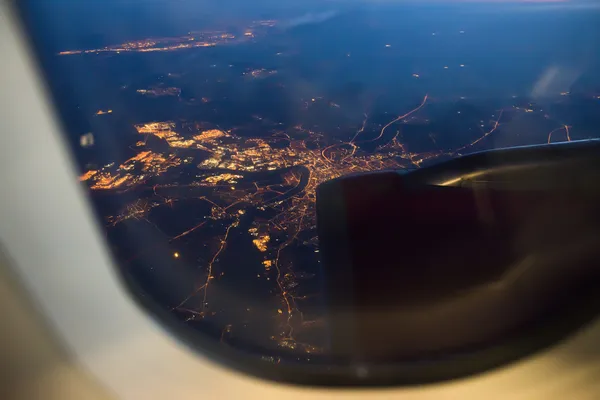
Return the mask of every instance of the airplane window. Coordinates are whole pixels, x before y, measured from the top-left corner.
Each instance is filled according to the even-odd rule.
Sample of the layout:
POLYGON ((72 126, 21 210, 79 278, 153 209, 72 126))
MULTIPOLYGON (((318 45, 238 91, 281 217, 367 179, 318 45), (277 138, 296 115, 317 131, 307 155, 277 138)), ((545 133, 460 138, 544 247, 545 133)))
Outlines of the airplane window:
POLYGON ((589 217, 565 213, 546 218, 557 209, 596 211, 585 201, 556 194, 582 180, 580 171, 594 171, 598 145, 589 139, 600 138, 600 6, 587 0, 490 2, 453 0, 428 2, 350 0, 324 1, 223 0, 218 2, 149 0, 61 1, 22 0, 17 6, 37 55, 80 175, 116 264, 134 298, 193 342, 201 337, 209 351, 241 353, 269 368, 360 364, 355 375, 365 378, 373 365, 435 358, 449 350, 472 349, 512 332, 539 313, 536 301, 510 291, 510 306, 504 303, 481 282, 519 282, 538 298, 567 296, 558 289, 538 289, 538 282, 566 281, 563 275, 540 279, 527 264, 541 259, 531 250, 566 248, 579 255, 572 233, 588 238, 589 217), (343 312, 352 303, 351 313, 369 310, 363 322, 343 312), (535 209, 541 213, 531 226, 520 225, 535 209), (547 238, 533 227, 544 225, 544 232, 571 232, 547 238), (481 333, 469 324, 473 317, 488 329, 481 333), (521 146, 534 146, 488 154, 480 152, 521 146), (466 292, 482 294, 475 301, 460 298, 466 292), (419 272, 398 273, 408 263, 419 272), (390 191, 400 178, 403 192, 390 191), (425 182, 428 190, 413 189, 425 182))

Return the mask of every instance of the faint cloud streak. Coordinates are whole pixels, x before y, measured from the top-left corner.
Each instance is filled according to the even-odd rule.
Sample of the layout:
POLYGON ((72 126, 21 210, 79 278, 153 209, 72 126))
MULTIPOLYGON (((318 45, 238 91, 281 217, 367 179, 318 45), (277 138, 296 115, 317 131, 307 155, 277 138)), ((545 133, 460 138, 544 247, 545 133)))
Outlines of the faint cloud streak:
POLYGON ((579 72, 573 69, 557 66, 550 66, 543 72, 534 85, 532 91, 531 96, 534 98, 538 98, 550 96, 554 96, 562 92, 566 92, 570 91, 571 85, 576 81, 580 74, 579 72))
POLYGON ((338 11, 325 11, 327 12, 313 13, 308 13, 298 17, 289 20, 280 24, 281 27, 286 28, 291 28, 303 25, 316 24, 324 22, 338 15, 338 11))

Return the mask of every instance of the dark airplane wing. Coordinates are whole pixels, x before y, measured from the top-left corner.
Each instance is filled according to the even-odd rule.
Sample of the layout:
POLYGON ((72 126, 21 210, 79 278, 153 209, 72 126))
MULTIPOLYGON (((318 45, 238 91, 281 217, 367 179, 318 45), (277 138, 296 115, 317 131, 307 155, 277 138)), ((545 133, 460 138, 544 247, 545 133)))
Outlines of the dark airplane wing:
POLYGON ((600 141, 584 141, 561 144, 515 148, 479 153, 452 160, 435 166, 406 173, 393 171, 344 177, 322 184, 318 190, 318 224, 330 310, 333 353, 338 356, 352 356, 357 361, 376 361, 427 360, 423 368, 437 368, 451 358, 453 364, 445 373, 462 373, 487 367, 519 357, 554 341, 583 322, 596 310, 593 304, 599 276, 600 246, 600 217, 597 205, 600 198, 600 141))

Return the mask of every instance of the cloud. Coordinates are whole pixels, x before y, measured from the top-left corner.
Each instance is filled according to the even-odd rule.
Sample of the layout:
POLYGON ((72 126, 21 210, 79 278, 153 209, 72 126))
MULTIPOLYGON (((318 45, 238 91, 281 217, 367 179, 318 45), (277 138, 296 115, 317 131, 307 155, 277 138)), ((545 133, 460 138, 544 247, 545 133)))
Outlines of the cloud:
POLYGON ((550 66, 544 70, 534 85, 532 91, 531 96, 534 98, 540 98, 548 96, 556 96, 558 93, 570 91, 571 86, 577 79, 580 75, 579 71, 574 69, 560 66, 550 66))
POLYGON ((326 12, 314 13, 308 13, 298 17, 294 18, 282 23, 280 26, 284 28, 290 28, 303 25, 322 23, 336 16, 339 13, 336 11, 324 11, 326 12))

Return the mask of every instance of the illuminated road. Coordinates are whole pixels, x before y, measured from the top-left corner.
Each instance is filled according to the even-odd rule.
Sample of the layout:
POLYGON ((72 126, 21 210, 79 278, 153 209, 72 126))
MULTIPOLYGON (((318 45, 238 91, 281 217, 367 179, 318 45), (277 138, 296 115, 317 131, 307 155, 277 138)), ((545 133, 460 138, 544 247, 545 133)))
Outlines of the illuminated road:
POLYGON ((547 142, 549 145, 552 141, 552 137, 553 133, 558 132, 556 131, 564 130, 566 135, 566 139, 567 141, 571 141, 570 132, 570 128, 568 125, 564 125, 562 126, 557 128, 548 133, 548 138, 547 142))
POLYGON ((458 153, 463 150, 473 146, 480 142, 496 131, 499 128, 500 124, 504 111, 505 110, 501 110, 497 119, 494 123, 493 128, 488 131, 483 134, 483 135, 472 142, 458 148, 458 149, 454 150, 454 153, 458 153))
POLYGON ((391 121, 382 128, 379 135, 375 138, 364 142, 372 142, 377 141, 382 138, 386 129, 392 125, 408 117, 421 109, 426 104, 428 97, 427 93, 422 102, 419 106, 403 115, 402 115, 391 121))

